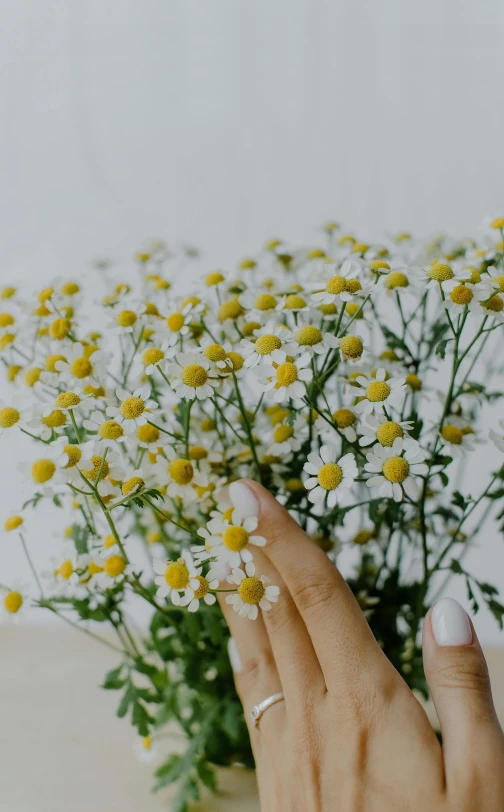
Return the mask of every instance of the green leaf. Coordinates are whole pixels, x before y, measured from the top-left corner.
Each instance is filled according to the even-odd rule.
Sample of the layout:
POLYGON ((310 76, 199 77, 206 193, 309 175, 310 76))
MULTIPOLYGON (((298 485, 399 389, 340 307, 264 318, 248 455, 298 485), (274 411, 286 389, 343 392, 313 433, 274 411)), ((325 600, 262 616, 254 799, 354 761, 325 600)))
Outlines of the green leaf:
POLYGON ((435 353, 440 359, 444 360, 446 355, 446 349, 449 342, 453 340, 451 337, 447 339, 443 339, 436 345, 435 349, 435 353))
POLYGON ((140 736, 148 736, 151 725, 155 722, 141 702, 137 701, 133 706, 132 719, 132 723, 137 729, 140 736))
POLYGON ((496 619, 498 623, 501 630, 504 630, 504 606, 499 602, 493 599, 487 601, 488 607, 496 619))
POLYGON ((214 793, 217 789, 217 780, 215 771, 205 760, 201 760, 197 762, 196 767, 198 776, 204 785, 214 793))
POLYGON ((125 684, 126 680, 125 678, 121 678, 121 674, 125 664, 122 664, 116 668, 109 671, 105 676, 104 681, 101 687, 107 690, 116 690, 120 688, 125 684))
POLYGON ((136 701, 137 697, 137 691, 135 687, 131 681, 129 681, 127 689, 124 694, 117 710, 117 717, 122 718, 127 714, 129 706, 136 701))

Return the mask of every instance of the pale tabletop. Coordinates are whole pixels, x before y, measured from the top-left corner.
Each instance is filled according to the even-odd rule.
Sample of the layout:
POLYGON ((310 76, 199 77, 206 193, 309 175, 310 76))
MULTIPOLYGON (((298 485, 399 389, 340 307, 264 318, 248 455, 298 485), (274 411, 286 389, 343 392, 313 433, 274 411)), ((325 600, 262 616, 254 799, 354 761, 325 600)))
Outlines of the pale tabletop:
MULTIPOLYGON (((170 810, 170 791, 151 794, 153 765, 139 763, 133 751, 134 732, 128 722, 114 717, 119 694, 98 688, 105 672, 118 663, 115 653, 77 632, 65 628, 0 627, 1 665, 0 670, 0 794, 2 809, 23 812, 154 812, 170 810)), ((201 804, 194 807, 195 812, 259 812, 254 776, 238 769, 224 776, 223 792, 216 798, 205 797, 201 804)), ((504 649, 492 649, 487 652, 500 719, 504 721, 504 649)))

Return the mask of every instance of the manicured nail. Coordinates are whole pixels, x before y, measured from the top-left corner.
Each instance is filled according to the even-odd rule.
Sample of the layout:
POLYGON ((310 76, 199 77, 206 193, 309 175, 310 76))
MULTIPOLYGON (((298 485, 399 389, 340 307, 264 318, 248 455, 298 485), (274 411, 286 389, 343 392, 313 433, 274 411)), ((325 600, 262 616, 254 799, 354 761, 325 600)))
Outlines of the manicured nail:
POLYGON ((244 481, 237 481, 231 483, 229 487, 229 496, 234 507, 238 509, 244 518, 257 517, 259 514, 260 508, 258 500, 252 491, 244 481))
POLYGON ((234 638, 230 637, 228 641, 228 652, 229 658, 233 672, 237 674, 242 671, 242 665, 240 656, 234 638))
POLYGON ((472 631, 468 615, 459 603, 455 600, 451 598, 443 598, 434 605, 431 616, 433 632, 437 644, 441 646, 460 646, 472 644, 472 631))

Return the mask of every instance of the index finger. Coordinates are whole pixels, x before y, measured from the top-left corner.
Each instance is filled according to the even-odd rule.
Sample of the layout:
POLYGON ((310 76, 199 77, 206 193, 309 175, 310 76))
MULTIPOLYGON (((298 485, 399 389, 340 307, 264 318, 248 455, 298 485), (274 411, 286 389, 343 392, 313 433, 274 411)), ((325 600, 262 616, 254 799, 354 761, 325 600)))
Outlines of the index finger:
POLYGON ((231 501, 244 515, 256 515, 259 520, 259 532, 267 538, 267 544, 262 549, 281 574, 306 625, 322 670, 328 690, 340 688, 343 682, 353 683, 371 672, 375 684, 379 667, 391 675, 396 673, 380 648, 353 594, 338 570, 323 551, 299 526, 289 514, 265 488, 249 479, 231 483, 229 490, 231 501))

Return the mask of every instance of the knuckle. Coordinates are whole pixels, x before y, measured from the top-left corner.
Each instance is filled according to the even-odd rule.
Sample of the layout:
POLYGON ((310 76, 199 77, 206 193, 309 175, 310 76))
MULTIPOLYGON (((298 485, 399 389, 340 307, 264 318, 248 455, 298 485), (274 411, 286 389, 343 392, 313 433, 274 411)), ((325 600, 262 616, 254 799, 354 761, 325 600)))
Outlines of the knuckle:
POLYGON ((300 584, 293 588, 292 592, 294 600, 300 610, 301 614, 316 610, 324 610, 330 603, 334 596, 334 585, 332 581, 322 580, 319 578, 307 576, 300 584))
POLYGON ((294 603, 290 595, 283 595, 282 600, 272 606, 271 610, 263 613, 264 622, 269 632, 276 635, 292 622, 294 608, 294 603))
POLYGON ((488 674, 486 667, 480 656, 468 656, 463 656, 452 658, 438 668, 437 675, 437 685, 442 688, 472 690, 487 695, 490 691, 490 686, 488 674))
POLYGON ((265 649, 247 658, 244 662, 240 673, 236 675, 237 681, 240 685, 247 685, 259 682, 266 682, 271 674, 275 669, 275 663, 272 651, 265 649))

